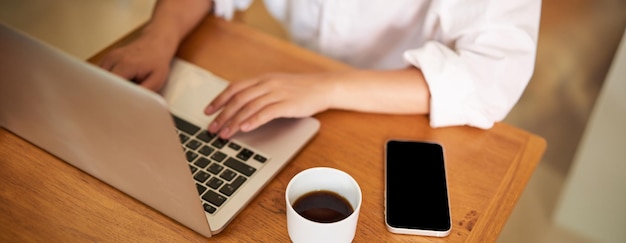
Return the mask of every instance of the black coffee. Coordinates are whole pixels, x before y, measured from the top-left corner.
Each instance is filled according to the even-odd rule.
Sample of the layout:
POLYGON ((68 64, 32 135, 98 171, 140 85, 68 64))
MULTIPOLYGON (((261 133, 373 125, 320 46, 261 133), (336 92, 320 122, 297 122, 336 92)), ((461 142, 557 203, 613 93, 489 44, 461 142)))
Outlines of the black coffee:
POLYGON ((315 192, 310 192, 298 198, 293 205, 295 211, 302 216, 312 221, 323 223, 330 223, 339 221, 348 217, 354 210, 349 202, 345 198, 334 192, 328 191, 313 191, 315 192))

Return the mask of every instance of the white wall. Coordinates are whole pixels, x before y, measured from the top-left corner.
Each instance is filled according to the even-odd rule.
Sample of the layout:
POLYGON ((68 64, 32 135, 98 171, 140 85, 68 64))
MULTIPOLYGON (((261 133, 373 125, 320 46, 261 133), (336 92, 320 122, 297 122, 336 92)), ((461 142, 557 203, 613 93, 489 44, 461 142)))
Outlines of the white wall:
POLYGON ((561 197, 555 211, 555 223, 564 228, 573 231, 597 242, 626 242, 626 32, 625 32, 609 72, 603 86, 576 154, 561 197))

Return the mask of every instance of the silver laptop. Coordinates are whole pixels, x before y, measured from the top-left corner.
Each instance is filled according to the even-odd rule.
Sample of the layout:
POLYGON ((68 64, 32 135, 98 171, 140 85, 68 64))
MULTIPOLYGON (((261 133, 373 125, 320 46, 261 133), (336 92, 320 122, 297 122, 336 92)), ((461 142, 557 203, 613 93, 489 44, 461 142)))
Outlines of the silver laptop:
POLYGON ((7 26, 0 23, 0 125, 68 163, 122 191, 207 237, 221 232, 227 225, 318 131, 320 123, 313 118, 291 119, 277 119, 249 133, 240 133, 229 140, 223 140, 204 130, 214 117, 207 117, 202 112, 206 104, 226 86, 227 82, 209 72, 182 60, 174 59, 170 79, 162 94, 154 93, 88 63, 74 58, 46 44, 37 41, 7 26))

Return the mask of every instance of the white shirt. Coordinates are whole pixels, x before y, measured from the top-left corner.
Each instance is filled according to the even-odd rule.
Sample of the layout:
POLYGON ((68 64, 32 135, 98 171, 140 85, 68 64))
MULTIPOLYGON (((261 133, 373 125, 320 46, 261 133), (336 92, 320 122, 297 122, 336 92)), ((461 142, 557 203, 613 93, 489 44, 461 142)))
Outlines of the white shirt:
MULTIPOLYGON (((532 75, 534 67, 540 16, 541 0, 349 0, 265 0, 266 8, 289 32, 293 41, 301 46, 360 68, 371 69, 395 69, 413 65, 423 72, 431 94, 430 125, 434 127, 466 125, 487 129, 507 115, 521 96, 532 75)), ((247 8, 252 0, 216 0, 215 14, 230 19, 235 11, 247 8)))

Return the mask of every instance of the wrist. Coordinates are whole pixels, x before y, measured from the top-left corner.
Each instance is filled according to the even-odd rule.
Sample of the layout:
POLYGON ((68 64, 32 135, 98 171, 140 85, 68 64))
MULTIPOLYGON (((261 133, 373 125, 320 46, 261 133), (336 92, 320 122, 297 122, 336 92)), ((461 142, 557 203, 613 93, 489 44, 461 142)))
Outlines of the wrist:
POLYGON ((180 43, 182 39, 168 33, 170 32, 164 29, 155 26, 147 25, 141 32, 138 38, 138 42, 143 43, 144 46, 152 49, 155 51, 161 52, 165 54, 170 58, 173 58, 180 43))
POLYGON ((325 81, 327 88, 327 93, 328 95, 327 100, 326 109, 343 109, 342 102, 342 94, 345 94, 346 91, 345 82, 340 78, 341 74, 334 73, 330 73, 326 75, 325 81))

